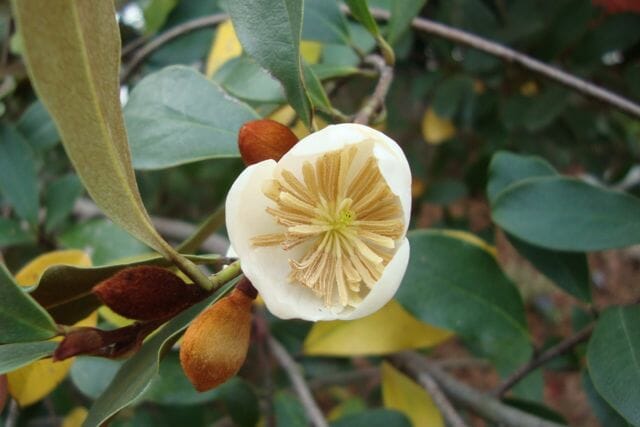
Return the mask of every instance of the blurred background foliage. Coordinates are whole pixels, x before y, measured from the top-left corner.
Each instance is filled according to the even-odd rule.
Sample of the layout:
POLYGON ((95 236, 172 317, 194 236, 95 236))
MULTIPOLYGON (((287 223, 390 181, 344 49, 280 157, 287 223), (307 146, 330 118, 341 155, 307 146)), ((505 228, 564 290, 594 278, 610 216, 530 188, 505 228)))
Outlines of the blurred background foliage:
MULTIPOLYGON (((640 195, 638 158, 640 122, 608 106, 485 53, 424 33, 393 28, 380 24, 395 52, 398 63, 384 113, 374 124, 401 144, 413 168, 414 228, 446 228, 473 232, 498 248, 499 278, 503 269, 517 284, 524 299, 534 340, 544 349, 592 319, 587 306, 561 294, 519 257, 491 222, 487 188, 491 158, 500 150, 543 157, 557 171, 640 195)), ((0 19, 2 41, 0 107, 0 247, 7 267, 14 272, 38 255, 57 249, 79 249, 89 253, 94 266, 147 252, 146 247, 81 202, 87 197, 65 154, 53 122, 35 95, 21 60, 22 44, 6 4, 2 4, 0 19)), ((418 1, 420 15, 499 42, 640 102, 640 15, 635 4, 603 0, 429 0, 424 6, 418 1)), ((272 403, 279 426, 305 425, 302 409, 286 390, 288 382, 280 371, 271 381, 265 378, 261 348, 253 348, 242 376, 206 394, 196 394, 181 371, 176 353, 171 353, 160 366, 160 374, 136 405, 121 412, 111 426, 208 425, 230 417, 236 425, 254 426, 259 418, 262 394, 278 390, 272 403)), ((308 356, 299 360, 334 425, 409 425, 403 415, 385 410, 363 411, 384 405, 415 416, 414 425, 441 425, 442 421, 427 395, 393 401, 406 388, 391 365, 371 374, 371 367, 380 365, 380 357, 331 358, 314 356, 309 323, 270 319, 271 331, 294 355, 302 354, 305 336, 308 356), (363 375, 344 381, 356 366, 363 375), (415 419, 439 423, 422 424, 415 419)), ((292 127, 300 137, 306 132, 286 104, 282 86, 239 49, 230 24, 185 33, 152 52, 124 81, 120 98, 133 100, 132 89, 146 76, 174 63, 196 68, 265 117, 272 117, 292 127)), ((227 190, 244 165, 238 158, 189 159, 167 168, 168 157, 138 150, 136 129, 129 129, 138 182, 147 209, 155 216, 196 224, 223 203, 227 190)), ((346 20, 331 31, 314 13, 325 13, 318 1, 309 1, 304 16, 302 56, 323 84, 334 106, 344 112, 355 112, 377 83, 370 70, 360 69, 358 52, 371 52, 376 40, 356 21, 346 20)), ((539 405, 544 399, 574 425, 629 425, 597 394, 580 360, 586 349, 580 347, 552 363, 544 390, 540 371, 519 392, 539 405), (585 388, 574 402, 569 395, 580 389, 585 388)), ((52 418, 75 426, 73 408, 86 406, 106 388, 121 362, 80 357, 70 370, 70 377, 39 403, 23 409, 19 425, 37 426, 52 418)), ((124 50, 194 19, 222 12, 217 0, 118 0, 117 7, 124 50)), ((597 301, 622 302, 638 297, 638 288, 629 285, 637 275, 638 255, 628 252, 619 256, 604 255, 590 259, 597 301)), ((507 374, 529 358, 530 349, 510 360, 506 349, 482 347, 488 343, 464 341, 469 348, 492 360, 503 357, 507 374)), ((469 354, 461 344, 448 342, 433 354, 463 358, 469 354)), ((447 238, 436 234, 427 236, 434 248, 460 257, 447 238)), ((145 97, 125 107, 127 122, 146 108, 145 97)), ((497 381, 494 373, 468 373, 470 380, 481 385, 497 381)), ((370 6, 393 11, 393 0, 370 0, 370 6)), ((121 325, 122 320, 104 311, 100 323, 121 325)), ((434 342, 410 344, 416 347, 430 346, 445 339, 439 336, 434 342)), ((125 69, 136 53, 123 55, 125 69)), ((488 256, 478 248, 469 258, 488 256)), ((526 324, 523 310, 513 315, 526 324)))

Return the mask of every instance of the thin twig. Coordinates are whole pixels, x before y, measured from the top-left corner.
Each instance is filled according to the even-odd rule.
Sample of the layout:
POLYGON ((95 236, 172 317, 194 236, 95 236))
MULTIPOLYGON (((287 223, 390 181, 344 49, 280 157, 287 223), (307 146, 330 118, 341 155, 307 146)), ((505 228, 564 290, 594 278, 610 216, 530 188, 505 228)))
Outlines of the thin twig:
POLYGON ((11 399, 9 403, 8 412, 7 416, 4 423, 5 427, 16 427, 18 419, 20 410, 17 402, 15 399, 11 399))
POLYGON ((459 404, 472 410, 479 415, 488 420, 505 427, 565 427, 560 424, 542 419, 505 404, 493 397, 462 383, 420 355, 414 352, 403 352, 392 357, 395 364, 416 379, 417 373, 428 372, 439 385, 446 395, 459 404))
POLYGON ((362 108, 355 116, 354 123, 364 124, 368 124, 371 118, 383 105, 393 79, 393 68, 387 64, 381 56, 377 55, 370 55, 365 58, 365 62, 374 66, 379 71, 379 79, 372 95, 362 108))
MULTIPOLYGON (((498 57, 508 62, 516 63, 527 69, 535 72, 583 94, 606 103, 640 119, 640 105, 612 92, 571 74, 554 67, 500 44, 449 26, 423 18, 415 18, 412 22, 412 28, 422 31, 463 44, 498 57)), ((371 8, 372 15, 377 19, 388 20, 390 16, 389 12, 375 8, 371 8)))
POLYGON ((139 50, 135 52, 130 60, 123 69, 121 76, 121 82, 127 81, 131 75, 143 61, 146 57, 166 43, 182 35, 195 30, 219 24, 221 22, 228 19, 228 15, 223 13, 206 16, 182 23, 163 33, 155 38, 139 50))
POLYGON ((493 393, 494 396, 502 398, 508 390, 509 390, 531 372, 551 360, 565 353, 577 345, 587 340, 593 332, 594 324, 589 325, 573 335, 565 339, 556 345, 548 349, 538 356, 534 358, 529 362, 518 369, 507 378, 493 393))
POLYGON ((282 345, 276 340, 270 336, 267 338, 270 349, 275 358, 288 375, 293 387, 299 398, 304 408, 308 418, 312 425, 316 427, 328 427, 328 424, 313 397, 307 384, 304 379, 300 368, 282 345))
POLYGON ((426 389, 433 401, 440 411, 450 427, 467 427, 467 423, 463 420, 442 390, 437 382, 428 371, 414 369, 412 365, 404 365, 405 358, 404 360, 401 355, 399 356, 393 356, 389 359, 397 365, 403 366, 417 381, 421 385, 426 389))

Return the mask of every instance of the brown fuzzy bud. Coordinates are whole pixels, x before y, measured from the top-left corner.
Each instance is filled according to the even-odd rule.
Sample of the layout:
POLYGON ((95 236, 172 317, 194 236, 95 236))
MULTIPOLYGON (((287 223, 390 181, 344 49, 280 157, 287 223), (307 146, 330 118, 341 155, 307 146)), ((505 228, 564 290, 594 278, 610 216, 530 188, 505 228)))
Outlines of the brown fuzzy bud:
POLYGON ((0 412, 1 414, 7 401, 8 393, 8 383, 6 375, 0 375, 0 412))
POLYGON ((222 299, 201 313, 188 328, 184 336, 180 349, 180 359, 184 372, 197 390, 201 392, 211 389, 225 382, 236 374, 244 362, 248 349, 251 327, 251 309, 253 297, 249 296, 241 290, 235 289, 230 295, 222 299))
POLYGON ((171 317, 209 295, 198 286, 186 284, 181 278, 166 269, 152 266, 139 266, 122 270, 94 287, 93 291, 102 302, 118 314, 131 319, 140 320, 150 320, 171 317))
POLYGON ((268 119, 262 119, 245 123, 239 130, 238 144, 242 159, 247 166, 253 164, 269 159, 278 160, 298 142, 298 139, 289 128, 275 121, 268 119))

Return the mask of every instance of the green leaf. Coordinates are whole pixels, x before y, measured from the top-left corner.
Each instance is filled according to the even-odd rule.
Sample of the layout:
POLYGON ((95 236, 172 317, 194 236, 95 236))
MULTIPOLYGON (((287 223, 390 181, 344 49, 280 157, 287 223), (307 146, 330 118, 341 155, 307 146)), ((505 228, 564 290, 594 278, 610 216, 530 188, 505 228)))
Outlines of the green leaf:
POLYGON ((243 427, 253 427, 258 424, 260 416, 260 410, 258 397, 250 384, 238 377, 235 377, 215 389, 219 394, 219 398, 224 404, 236 426, 243 427))
POLYGON ((0 345, 0 374, 4 374, 15 370, 39 359, 50 356, 57 347, 58 343, 50 341, 44 341, 40 342, 33 342, 17 343, 0 345))
POLYGON ((303 0, 276 0, 268 2, 258 0, 224 1, 225 7, 231 17, 238 37, 245 51, 255 59, 259 64, 282 83, 288 100, 303 122, 308 128, 311 124, 312 118, 311 105, 305 89, 300 54, 300 42, 302 23, 303 0))
POLYGON ((405 415, 398 411, 385 409, 370 409, 357 414, 345 416, 330 424, 333 427, 385 427, 389 426, 400 427, 411 427, 411 423, 405 415))
POLYGON ((120 40, 113 2, 53 2, 46 0, 13 0, 13 6, 19 30, 23 38, 28 71, 39 98, 55 120, 67 153, 85 187, 98 206, 116 223, 154 249, 177 262, 184 263, 183 259, 166 243, 153 227, 140 197, 131 162, 119 97, 120 40))
POLYGON ((474 351, 491 359, 502 373, 506 374, 528 360, 532 350, 527 329, 522 299, 512 282, 504 275, 492 254, 483 247, 466 241, 442 231, 428 231, 420 230, 409 233, 409 239, 412 249, 408 267, 403 282, 396 296, 397 300, 411 313, 422 321, 454 331, 463 338, 474 351))
POLYGON ((473 80, 467 76, 457 75, 447 79, 439 85, 435 93, 432 105, 437 115, 443 118, 450 119, 456 114, 465 99, 473 94, 473 80))
POLYGON ((32 226, 36 224, 38 220, 39 197, 36 168, 30 147, 22 135, 12 127, 0 125, 0 191, 19 216, 29 222, 32 226))
POLYGON ((143 11, 145 23, 145 31, 146 35, 156 33, 164 24, 170 13, 177 4, 177 0, 150 0, 147 4, 143 11))
POLYGON ((243 55, 232 59, 223 64, 213 77, 213 80, 223 87, 228 93, 243 100, 259 103, 272 103, 279 104, 284 102, 284 92, 280 83, 271 76, 250 57, 243 55))
POLYGON ((45 194, 45 202, 46 212, 45 229, 49 231, 53 230, 59 226, 71 212, 77 198, 82 194, 84 190, 80 181, 75 174, 68 174, 57 179, 49 185, 45 194))
POLYGON ((321 110, 328 111, 332 109, 331 103, 326 93, 322 84, 311 67, 307 64, 303 62, 303 68, 304 76, 309 97, 314 107, 321 110))
POLYGON ((585 369, 582 374, 582 379, 583 387, 588 399, 591 408, 603 426, 610 427, 633 427, 599 395, 592 382, 587 369, 585 369))
POLYGON ((640 425, 640 367, 640 305, 609 308, 604 311, 598 321, 588 346, 587 357, 589 373, 597 391, 606 401, 632 425, 640 425))
POLYGON ((166 405, 194 405, 209 402, 218 397, 219 392, 218 388, 201 393, 197 392, 182 370, 178 354, 177 352, 170 352, 165 356, 160 364, 158 373, 153 379, 148 389, 143 395, 143 399, 159 404, 166 405))
MULTIPOLYGON (((587 302, 591 301, 589 270, 586 255, 580 253, 555 251, 537 247, 507 233, 507 238, 520 254, 526 258, 544 275, 570 294, 587 302)), ((543 159, 535 156, 523 156, 505 152, 498 152, 493 157, 489 169, 489 181, 487 187, 487 194, 492 203, 503 190, 516 183, 529 178, 551 176, 557 176, 555 169, 543 159)))
POLYGON ((276 394, 274 400, 274 408, 276 423, 277 426, 282 427, 305 427, 309 424, 303 407, 296 397, 290 393, 282 391, 276 394))
POLYGON ((84 250, 90 255, 94 265, 103 265, 116 260, 149 252, 148 248, 130 235, 124 230, 117 225, 106 219, 102 218, 98 218, 73 226, 60 235, 58 239, 60 244, 65 248, 79 249, 84 250))
POLYGON ((562 177, 541 177, 523 180, 507 188, 493 202, 492 215, 495 222, 508 232, 525 241, 537 246, 564 251, 592 251, 623 247, 640 242, 640 224, 637 220, 640 216, 640 200, 627 194, 602 188, 574 179, 562 177))
POLYGON ((347 77, 358 74, 362 71, 355 66, 335 64, 323 64, 317 64, 311 65, 311 68, 318 79, 324 80, 341 77, 347 77))
POLYGON ((1 303, 0 308, 0 343, 11 343, 35 341, 48 339, 54 336, 57 332, 56 324, 43 308, 39 305, 14 282, 13 278, 4 265, 0 264, 0 299, 1 303))
POLYGON ((538 402, 515 398, 504 398, 503 402, 510 406, 549 421, 562 425, 568 425, 567 421, 558 413, 544 404, 538 402))
POLYGON ((18 220, 4 218, 0 218, 0 248, 16 245, 20 245, 34 243, 36 239, 34 235, 23 229, 23 228, 18 220))
POLYGON ((380 32, 377 24, 375 20, 371 14, 366 0, 345 0, 351 12, 356 19, 376 38, 380 36, 380 32))
POLYGON ((393 1, 391 4, 391 15, 387 32, 387 40, 391 45, 395 45, 409 29, 412 21, 422 9, 426 2, 426 0, 404 0, 402 1, 393 1))
POLYGON ((45 150, 51 148, 57 144, 60 140, 56 127, 51 117, 44 106, 39 100, 30 105, 20 118, 16 125, 17 129, 27 140, 30 146, 35 150, 45 150))
POLYGON ((135 169, 158 169, 206 159, 239 156, 237 145, 237 132, 243 123, 260 118, 250 107, 230 97, 217 85, 193 69, 182 66, 171 66, 149 76, 142 80, 132 92, 125 111, 135 169))
POLYGON ((138 398, 146 391, 158 371, 160 360, 170 349, 190 323, 200 312, 223 296, 235 285, 235 281, 227 284, 217 291, 214 295, 186 310, 171 320, 149 339, 145 342, 140 350, 123 364, 107 388, 94 403, 90 410, 87 418, 83 424, 84 427, 96 427, 138 398))
POLYGON ((78 357, 74 362, 71 368, 70 375, 71 380, 77 389, 85 396, 93 400, 100 396, 112 381, 119 368, 124 363, 121 361, 96 357, 78 357))
MULTIPOLYGON (((132 260, 99 267, 80 267, 65 265, 56 265, 49 268, 44 272, 38 283, 30 289, 31 295, 36 301, 50 312, 52 316, 57 322, 65 324, 72 324, 84 318, 100 306, 100 302, 91 292, 93 287, 122 269, 142 265, 153 265, 163 267, 170 267, 170 262, 159 256, 142 256, 132 260)), ((189 260, 197 264, 215 263, 220 258, 216 256, 186 256, 189 260)))
POLYGON ((348 27, 344 16, 340 10, 337 1, 317 0, 306 0, 304 10, 302 36, 303 40, 313 40, 325 43, 350 44, 350 36, 348 27))
POLYGON ((561 88, 553 87, 546 90, 542 93, 528 100, 528 107, 524 118, 524 125, 527 130, 531 132, 542 130, 553 122, 564 110, 568 104, 569 96, 569 92, 561 88))

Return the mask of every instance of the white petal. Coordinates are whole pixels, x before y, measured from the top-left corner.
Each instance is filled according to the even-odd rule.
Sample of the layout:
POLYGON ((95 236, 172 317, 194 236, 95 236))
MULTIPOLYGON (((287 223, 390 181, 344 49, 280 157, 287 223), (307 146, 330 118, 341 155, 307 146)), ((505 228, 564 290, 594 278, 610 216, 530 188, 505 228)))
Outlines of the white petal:
POLYGON ((351 320, 367 316, 382 308, 394 295, 401 283, 409 261, 410 249, 409 241, 404 238, 393 258, 386 267, 379 281, 373 287, 369 293, 361 303, 353 311, 337 316, 336 319, 347 320, 351 320))

